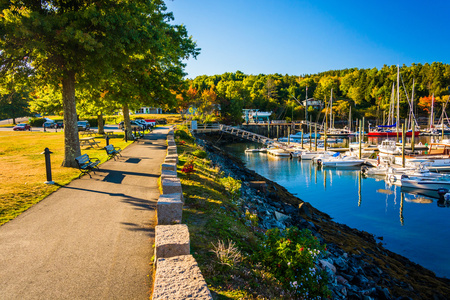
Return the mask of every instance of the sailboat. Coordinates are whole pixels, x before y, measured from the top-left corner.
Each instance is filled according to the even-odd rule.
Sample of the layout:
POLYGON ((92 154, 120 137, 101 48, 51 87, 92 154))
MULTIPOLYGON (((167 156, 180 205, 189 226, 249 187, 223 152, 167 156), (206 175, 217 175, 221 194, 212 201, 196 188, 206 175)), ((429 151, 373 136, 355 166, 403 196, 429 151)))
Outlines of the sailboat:
MULTIPOLYGON (((395 108, 394 99, 394 93, 395 89, 393 83, 392 89, 392 93, 391 102, 389 110, 388 125, 378 125, 372 132, 369 128, 368 137, 395 137, 397 136, 402 137, 402 132, 399 128, 400 122, 399 115, 400 115, 399 111, 400 103, 399 105, 400 97, 399 91, 400 91, 399 85, 400 77, 399 66, 397 66, 397 88, 396 95, 397 93, 396 110, 396 120, 394 124, 394 112, 395 108)), ((411 137, 413 133, 411 129, 406 132, 406 137, 411 137)), ((414 132, 414 136, 419 136, 420 132, 419 130, 414 132)))
MULTIPOLYGON (((330 104, 330 111, 329 115, 330 125, 327 129, 326 135, 330 137, 348 137, 351 133, 351 131, 347 128, 343 128, 339 129, 334 127, 333 107, 333 89, 331 89, 330 104)), ((325 113, 325 122, 327 122, 326 119, 327 113, 325 113)))
POLYGON ((434 129, 440 134, 442 134, 442 131, 444 131, 444 134, 450 134, 450 127, 446 124, 444 124, 444 119, 446 120, 448 124, 450 124, 449 119, 446 112, 446 108, 448 103, 450 99, 450 94, 445 104, 443 104, 441 116, 437 125, 434 125, 434 129))

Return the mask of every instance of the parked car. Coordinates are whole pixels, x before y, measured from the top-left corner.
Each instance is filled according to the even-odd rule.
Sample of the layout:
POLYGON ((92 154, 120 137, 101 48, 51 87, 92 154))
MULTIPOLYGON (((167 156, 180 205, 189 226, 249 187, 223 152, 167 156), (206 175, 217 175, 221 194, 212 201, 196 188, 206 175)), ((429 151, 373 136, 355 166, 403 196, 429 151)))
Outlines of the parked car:
POLYGON ((152 126, 155 126, 156 124, 156 120, 154 119, 145 119, 146 122, 152 126))
MULTIPOLYGON (((141 124, 137 123, 134 121, 130 121, 131 128, 133 131, 136 127, 136 130, 142 130, 143 128, 143 126, 141 124)), ((123 121, 119 123, 119 129, 125 130, 124 129, 124 123, 123 121)))
POLYGON ((136 123, 141 125, 144 130, 146 130, 148 127, 148 125, 145 120, 141 119, 135 119, 134 122, 136 122, 136 123))
POLYGON ((47 121, 43 123, 43 127, 46 128, 57 128, 56 122, 52 120, 48 119, 47 120, 47 121))
POLYGON ((64 124, 63 121, 56 121, 56 128, 64 128, 64 124))
POLYGON ((90 125, 88 121, 79 121, 77 122, 78 130, 80 131, 84 131, 90 129, 90 125))
POLYGON ((13 130, 16 131, 20 131, 31 130, 31 128, 29 124, 24 123, 20 123, 13 127, 13 130))

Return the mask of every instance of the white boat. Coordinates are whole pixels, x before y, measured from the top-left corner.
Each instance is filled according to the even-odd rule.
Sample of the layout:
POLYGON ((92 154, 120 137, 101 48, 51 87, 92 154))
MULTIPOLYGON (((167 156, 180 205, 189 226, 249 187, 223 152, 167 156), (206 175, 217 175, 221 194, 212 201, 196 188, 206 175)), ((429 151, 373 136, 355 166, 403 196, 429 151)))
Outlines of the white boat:
POLYGON ((399 168, 389 167, 386 172, 386 182, 393 184, 400 185, 402 176, 405 175, 412 177, 416 177, 437 178, 442 177, 443 175, 436 173, 432 172, 428 169, 422 165, 419 166, 421 167, 413 168, 399 168))
POLYGON ((416 177, 405 175, 403 175, 401 179, 401 185, 402 187, 422 189, 428 190, 432 190, 436 191, 443 188, 450 189, 450 179, 448 176, 444 176, 435 178, 431 177, 416 177))
POLYGON ((337 157, 328 158, 324 159, 320 159, 318 160, 318 164, 320 164, 324 167, 351 167, 363 165, 364 161, 363 159, 359 159, 351 156, 345 156, 341 157, 337 156, 337 157))
POLYGON ((245 151, 245 153, 253 153, 266 152, 267 150, 267 148, 247 148, 245 151))
POLYGON ((291 157, 290 151, 284 149, 278 148, 274 149, 268 149, 267 152, 270 155, 280 157, 291 157))
POLYGON ((364 166, 363 166, 361 170, 365 175, 382 176, 386 176, 386 174, 388 170, 389 167, 385 165, 378 165, 378 166, 371 168, 364 166))
POLYGON ((332 155, 336 153, 337 152, 329 151, 307 151, 301 154, 301 159, 304 160, 310 160, 314 159, 314 157, 325 154, 329 154, 332 155))
POLYGON ((328 151, 316 156, 312 159, 313 163, 318 163, 319 160, 330 159, 328 158, 339 157, 340 155, 340 153, 338 152, 328 152, 328 151))
POLYGON ((381 145, 378 146, 378 149, 380 153, 380 155, 396 155, 401 154, 401 150, 396 144, 395 140, 391 140, 387 139, 382 141, 381 145))

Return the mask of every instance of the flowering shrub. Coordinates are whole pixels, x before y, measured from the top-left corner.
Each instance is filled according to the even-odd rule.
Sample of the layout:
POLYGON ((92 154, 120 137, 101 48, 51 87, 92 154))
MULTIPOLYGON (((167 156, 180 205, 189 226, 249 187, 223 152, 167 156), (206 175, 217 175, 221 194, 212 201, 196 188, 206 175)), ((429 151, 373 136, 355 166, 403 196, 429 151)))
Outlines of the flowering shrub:
POLYGON ((187 175, 189 178, 190 174, 190 173, 194 172, 194 163, 192 159, 187 161, 186 162, 183 166, 182 170, 181 171, 187 175))
POLYGON ((281 231, 277 228, 271 229, 267 231, 261 250, 256 254, 256 258, 281 282, 286 289, 291 289, 300 299, 319 299, 330 295, 327 285, 327 280, 326 273, 315 266, 315 264, 323 255, 327 248, 323 245, 321 245, 308 229, 300 230, 294 226, 281 231))

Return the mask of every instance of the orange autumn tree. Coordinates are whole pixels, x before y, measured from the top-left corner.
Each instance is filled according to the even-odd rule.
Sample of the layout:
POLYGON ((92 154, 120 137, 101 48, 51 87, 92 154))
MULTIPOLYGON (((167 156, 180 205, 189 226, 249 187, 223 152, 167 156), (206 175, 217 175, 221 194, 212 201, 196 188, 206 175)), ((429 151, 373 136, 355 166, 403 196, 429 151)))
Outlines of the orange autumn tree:
MULTIPOLYGON (((423 110, 429 113, 430 113, 432 104, 432 96, 423 96, 425 97, 420 97, 419 100, 418 106, 423 110)), ((436 99, 435 98, 435 102, 434 105, 436 103, 436 99)))
POLYGON ((189 108, 196 105, 196 104, 198 100, 198 94, 199 96, 198 90, 190 86, 188 90, 182 93, 176 95, 177 102, 178 108, 180 111, 182 115, 188 113, 189 108))

